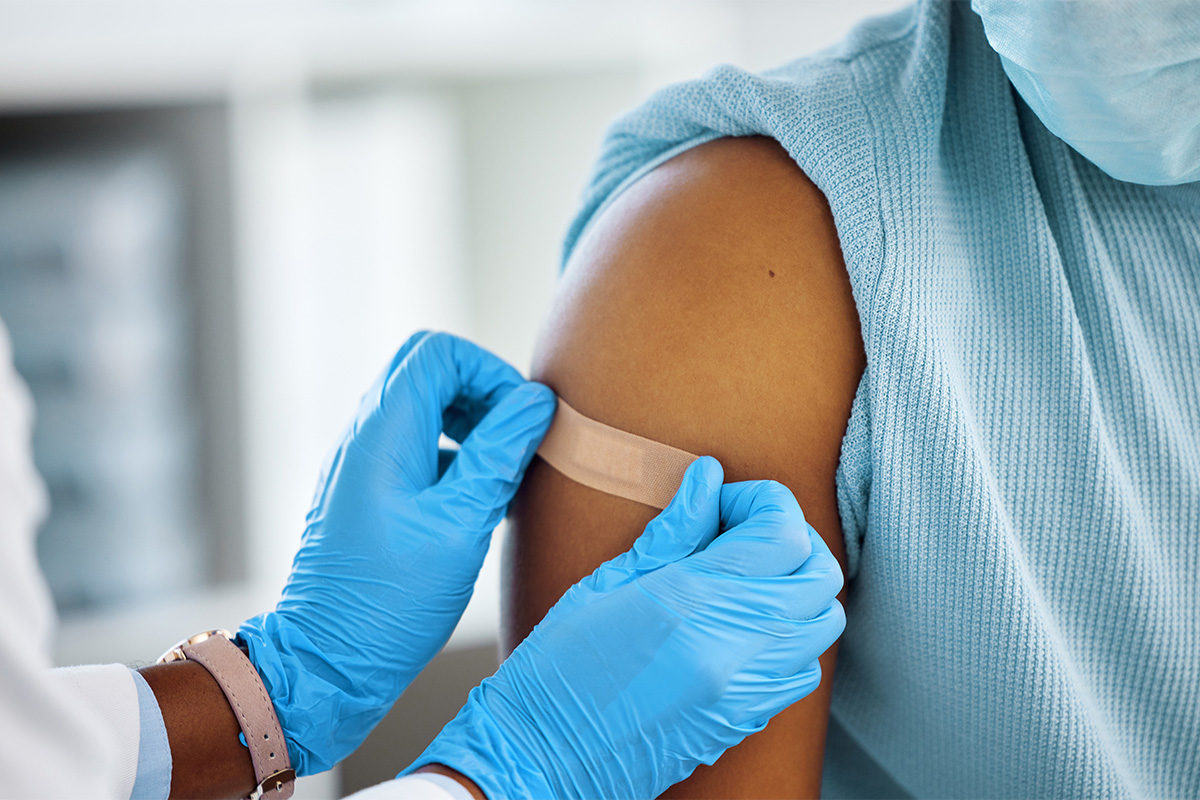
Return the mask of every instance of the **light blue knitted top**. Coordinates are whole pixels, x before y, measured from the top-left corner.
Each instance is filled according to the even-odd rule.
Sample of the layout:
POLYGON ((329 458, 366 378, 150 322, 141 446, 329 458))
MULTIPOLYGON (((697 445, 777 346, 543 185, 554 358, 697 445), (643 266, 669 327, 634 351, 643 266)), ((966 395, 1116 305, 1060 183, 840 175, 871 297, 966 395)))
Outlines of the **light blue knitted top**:
POLYGON ((667 88, 613 126, 565 249, 619 190, 671 155, 717 136, 766 134, 779 140, 830 201, 856 300, 868 362, 843 445, 837 485, 849 567, 847 625, 838 661, 824 785, 826 796, 1079 797, 1200 797, 1200 184, 1152 189, 1112 180, 1049 133, 1014 94, 968 3, 929 0, 910 10, 864 24, 837 49, 760 76, 723 66, 698 81, 667 88))

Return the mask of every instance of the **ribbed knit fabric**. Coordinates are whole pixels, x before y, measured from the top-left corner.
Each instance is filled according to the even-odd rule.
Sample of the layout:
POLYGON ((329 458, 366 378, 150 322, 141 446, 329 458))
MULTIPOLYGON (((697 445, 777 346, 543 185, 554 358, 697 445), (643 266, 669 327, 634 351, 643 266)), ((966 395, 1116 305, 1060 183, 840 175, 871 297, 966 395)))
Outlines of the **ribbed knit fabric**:
POLYGON ((845 438, 837 485, 849 564, 848 624, 840 651, 825 773, 826 796, 1063 797, 1199 797, 1200 778, 1200 184, 1149 188, 1113 181, 1048 132, 1015 95, 968 4, 929 0, 912 9, 861 25, 839 48, 759 76, 722 66, 700 80, 668 88, 614 125, 565 247, 568 255, 583 229, 620 190, 674 153, 718 136, 764 134, 777 138, 829 199, 856 299, 868 362, 845 438))

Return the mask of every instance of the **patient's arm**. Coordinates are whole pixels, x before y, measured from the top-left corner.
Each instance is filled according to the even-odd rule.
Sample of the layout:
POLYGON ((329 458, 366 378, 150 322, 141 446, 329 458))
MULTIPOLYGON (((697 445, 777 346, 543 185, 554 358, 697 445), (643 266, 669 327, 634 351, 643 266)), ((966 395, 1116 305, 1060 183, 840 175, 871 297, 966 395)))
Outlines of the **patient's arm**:
MULTIPOLYGON (((573 254, 540 342, 533 377, 548 384, 579 411, 604 423, 697 453, 715 455, 725 467, 727 480, 776 478, 794 491, 810 521, 841 561, 844 551, 836 504, 835 471, 853 396, 865 363, 856 314, 836 234, 825 199, 774 141, 758 138, 717 140, 677 156, 629 188, 597 221, 573 254)), ((514 647, 570 585, 630 546, 656 510, 576 484, 535 458, 514 510, 514 526, 506 555, 505 648, 514 647)), ((668 794, 691 797, 817 796, 836 647, 824 656, 822 687, 708 768, 703 767, 668 794)))

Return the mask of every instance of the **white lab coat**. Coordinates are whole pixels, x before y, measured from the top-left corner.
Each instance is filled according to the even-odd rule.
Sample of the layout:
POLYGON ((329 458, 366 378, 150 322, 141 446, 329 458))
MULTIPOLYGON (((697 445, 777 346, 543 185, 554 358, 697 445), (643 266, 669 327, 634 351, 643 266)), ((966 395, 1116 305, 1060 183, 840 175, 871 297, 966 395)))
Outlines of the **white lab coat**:
MULTIPOLYGON (((50 593, 36 560, 34 535, 47 510, 46 491, 33 465, 31 450, 33 406, 27 389, 13 368, 9 333, 0 320, 0 797, 41 798, 129 798, 134 784, 141 735, 137 694, 132 674, 121 664, 53 670, 50 653, 55 619, 50 593)), ((355 795, 356 800, 470 800, 466 789, 448 778, 423 774, 377 785, 355 795)))
POLYGON ((50 652, 55 615, 48 588, 36 563, 35 532, 47 509, 46 491, 33 466, 30 443, 34 410, 27 390, 13 369, 8 331, 0 322, 0 782, 0 794, 24 797, 100 797, 110 793, 116 784, 116 746, 104 736, 104 724, 88 705, 79 703, 69 689, 52 678, 50 652))

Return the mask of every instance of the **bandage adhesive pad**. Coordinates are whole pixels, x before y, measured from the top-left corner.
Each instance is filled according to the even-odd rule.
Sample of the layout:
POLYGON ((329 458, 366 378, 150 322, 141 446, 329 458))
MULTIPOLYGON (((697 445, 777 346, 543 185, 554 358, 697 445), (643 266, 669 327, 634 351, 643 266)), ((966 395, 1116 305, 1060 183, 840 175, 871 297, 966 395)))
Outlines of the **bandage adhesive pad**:
POLYGON ((583 415, 559 398, 555 419, 536 453, 559 472, 576 482, 603 492, 662 509, 668 505, 681 484, 686 469, 698 456, 680 449, 611 427, 583 415))

